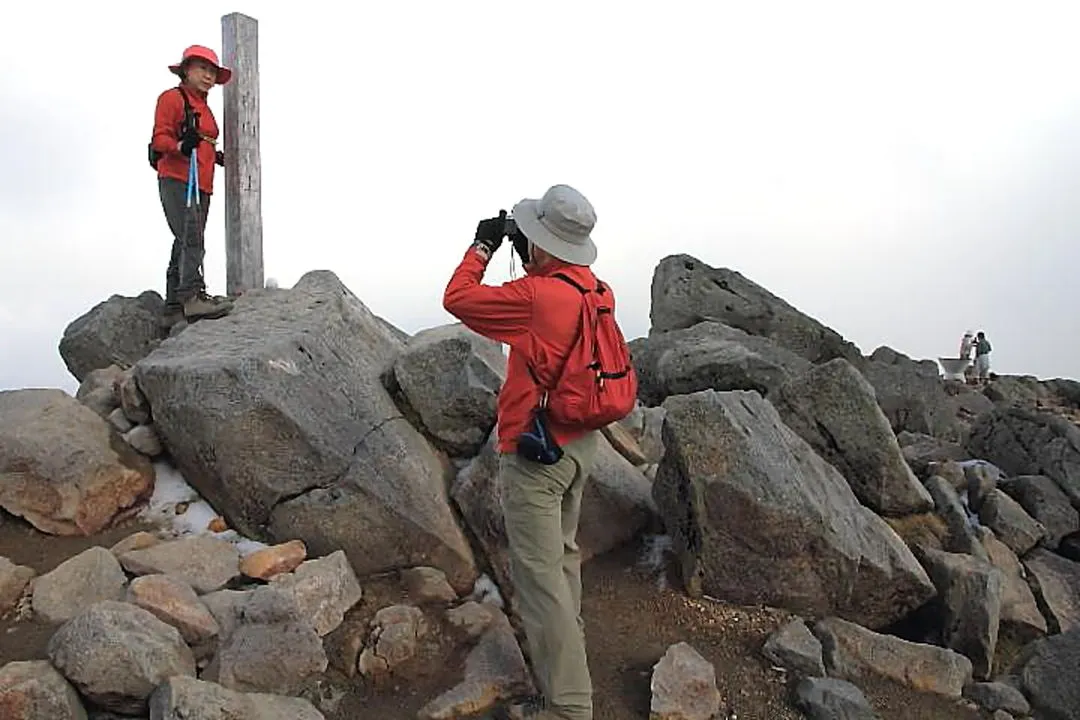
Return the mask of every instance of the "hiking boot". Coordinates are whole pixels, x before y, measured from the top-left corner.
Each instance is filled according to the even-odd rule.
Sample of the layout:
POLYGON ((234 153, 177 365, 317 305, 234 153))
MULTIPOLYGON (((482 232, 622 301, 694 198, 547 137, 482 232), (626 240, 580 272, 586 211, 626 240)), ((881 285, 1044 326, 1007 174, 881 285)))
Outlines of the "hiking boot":
POLYGON ((213 319, 222 317, 230 312, 232 308, 232 302, 226 298, 209 296, 201 292, 184 302, 183 311, 185 317, 189 322, 201 319, 213 319))
POLYGON ((543 696, 535 695, 511 700, 507 705, 497 708, 491 716, 492 720, 559 720, 561 719, 550 710, 546 710, 543 696))
POLYGON ((166 307, 160 320, 160 327, 164 330, 170 330, 176 325, 187 320, 186 319, 183 306, 177 306, 166 307))

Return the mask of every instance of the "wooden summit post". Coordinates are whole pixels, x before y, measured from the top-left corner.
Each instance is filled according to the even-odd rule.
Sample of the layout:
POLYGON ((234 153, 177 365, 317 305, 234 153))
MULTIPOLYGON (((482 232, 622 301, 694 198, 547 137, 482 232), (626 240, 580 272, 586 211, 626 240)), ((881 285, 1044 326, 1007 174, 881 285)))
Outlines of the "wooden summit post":
POLYGON ((233 298, 246 291, 264 286, 261 202, 261 172, 259 114, 258 27, 255 19, 239 13, 222 16, 222 44, 223 64, 233 71, 232 80, 224 86, 225 222, 226 264, 226 293, 233 298))

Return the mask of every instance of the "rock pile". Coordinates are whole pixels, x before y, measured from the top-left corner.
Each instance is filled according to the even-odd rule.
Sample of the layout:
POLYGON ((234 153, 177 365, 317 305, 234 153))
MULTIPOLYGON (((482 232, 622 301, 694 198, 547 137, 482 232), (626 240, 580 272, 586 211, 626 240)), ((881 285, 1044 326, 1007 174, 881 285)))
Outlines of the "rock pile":
MULTIPOLYGON (((147 321, 161 299, 112 297, 70 325, 59 349, 81 385, 75 399, 51 389, 0 392, 0 506, 48 533, 91 535, 138 510, 153 489, 152 457, 174 464, 231 527, 273 546, 241 558, 234 546, 209 536, 167 541, 135 537, 114 549, 92 548, 41 577, 0 558, 0 613, 15 608, 25 591, 39 620, 57 625, 46 662, 11 664, 0 670, 0 708, 61 708, 54 717, 82 717, 83 707, 148 717, 322 717, 316 706, 300 698, 331 664, 375 681, 431 656, 449 636, 466 663, 461 684, 430 700, 421 718, 460 718, 533 689, 517 638, 493 438, 495 399, 506 370, 502 348, 455 324, 408 336, 376 316, 329 271, 308 272, 291 290, 263 289, 244 294, 228 317, 177 328, 166 339, 147 321), (362 582, 399 572, 414 601, 386 604, 361 633, 342 638, 343 618, 360 599, 362 582), (488 571, 511 604, 505 609, 470 596, 488 571), (90 654, 85 646, 115 637, 90 654)), ((649 528, 666 531, 685 591, 696 597, 781 608, 804 616, 773 635, 761 652, 789 673, 793 703, 811 717, 876 717, 857 683, 878 677, 999 713, 1080 717, 1080 697, 1053 679, 1080 654, 1080 432, 1068 416, 1080 408, 1080 384, 1004 377, 981 391, 941 379, 936 366, 881 347, 870 355, 740 274, 682 255, 663 259, 653 276, 651 333, 632 342, 642 403, 628 418, 609 427, 584 500, 579 541, 586 560, 619 547, 649 528)), ((686 643, 673 645, 652 670, 653 713, 664 718, 711 717, 721 706, 713 669, 686 643)))

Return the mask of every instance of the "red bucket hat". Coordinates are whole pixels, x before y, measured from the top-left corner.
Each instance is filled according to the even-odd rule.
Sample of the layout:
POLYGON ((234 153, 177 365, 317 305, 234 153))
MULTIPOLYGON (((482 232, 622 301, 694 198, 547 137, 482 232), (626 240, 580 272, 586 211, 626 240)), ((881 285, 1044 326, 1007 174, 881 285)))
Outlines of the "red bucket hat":
POLYGON ((226 84, 230 79, 232 74, 231 70, 220 65, 217 55, 213 50, 204 46, 194 45, 189 47, 184 51, 180 62, 169 66, 169 70, 175 74, 179 75, 183 64, 188 60, 194 58, 200 58, 214 65, 218 70, 216 84, 226 84))

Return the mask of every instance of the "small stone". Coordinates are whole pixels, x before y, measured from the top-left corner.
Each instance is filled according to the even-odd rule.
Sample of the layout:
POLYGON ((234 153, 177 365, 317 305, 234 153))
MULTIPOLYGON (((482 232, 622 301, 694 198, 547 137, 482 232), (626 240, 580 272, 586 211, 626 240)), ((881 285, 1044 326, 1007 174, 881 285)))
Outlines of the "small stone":
POLYGON ((240 569, 243 574, 250 578, 266 580, 281 574, 291 572, 297 568, 306 558, 307 552, 305 544, 300 540, 292 540, 285 543, 261 549, 250 554, 241 561, 240 569))
POLYGON ((418 641, 426 635, 428 628, 422 611, 416 607, 405 605, 396 605, 383 608, 377 612, 372 622, 373 630, 367 646, 361 653, 358 663, 358 669, 365 676, 380 675, 393 670, 398 666, 414 656, 418 649, 418 641))
POLYGON ((446 617, 451 625, 463 631, 467 637, 474 638, 479 637, 491 624, 496 617, 502 612, 488 603, 479 603, 475 601, 468 601, 459 606, 446 610, 446 617))
POLYGON ((110 549, 113 554, 118 557, 128 552, 136 550, 140 550, 155 546, 161 543, 161 539, 151 533, 144 531, 139 531, 121 540, 110 549))
POLYGON ((874 712, 861 690, 850 682, 832 678, 804 678, 795 688, 795 703, 807 716, 810 720, 877 720, 878 716, 874 712))
POLYGON ((177 675, 195 676, 196 668, 194 656, 176 629, 163 622, 148 611, 125 602, 105 601, 95 604, 63 625, 51 637, 47 646, 48 658, 54 667, 72 683, 84 698, 102 709, 129 716, 146 716, 147 699, 157 686, 167 678, 177 675))
POLYGON ((136 450, 144 455, 152 458, 160 456, 163 452, 163 447, 159 437, 155 429, 152 425, 138 425, 122 435, 124 440, 136 450))
POLYGON ((162 574, 156 574, 136 578, 129 585, 127 596, 128 602, 147 610, 164 622, 176 628, 184 639, 193 649, 205 644, 220 633, 218 623, 188 584, 178 579, 162 574))
POLYGON ((635 466, 646 464, 649 460, 638 442, 627 428, 617 421, 601 428, 602 432, 617 452, 635 466))
POLYGON ((208 523, 208 530, 215 533, 221 533, 226 532, 229 528, 227 523, 222 516, 217 516, 208 523))
POLYGON ((133 425, 123 412, 122 408, 116 408, 111 411, 107 417, 108 422, 121 434, 125 433, 132 429, 133 425))
POLYGON ((432 603, 451 602, 457 600, 457 594, 450 585, 444 572, 436 568, 420 566, 403 570, 400 575, 410 597, 416 602, 422 604, 432 603))
POLYGON ((988 712, 1002 711, 1021 716, 1028 715, 1031 710, 1029 703, 1021 691, 1010 685, 999 682, 988 682, 984 683, 973 683, 964 688, 963 697, 973 701, 988 712))
POLYGON ((169 574, 187 583, 197 592, 202 594, 218 590, 239 576, 239 554, 235 546, 223 540, 205 536, 191 536, 159 544, 145 549, 127 552, 120 557, 120 562, 127 571, 135 575, 146 575, 160 573, 169 574))
POLYGON ((688 643, 681 642, 671 646, 658 663, 654 666, 651 683, 652 694, 650 720, 711 720, 720 709, 721 695, 717 688, 714 667, 688 643))
POLYGON ((339 626, 343 620, 345 612, 352 608, 362 597, 362 590, 353 568, 343 551, 338 550, 324 557, 303 562, 292 572, 274 576, 271 580, 271 586, 292 596, 303 615, 311 624, 320 636, 324 636, 339 626))
POLYGON ((126 417, 133 423, 142 425, 151 422, 151 409, 147 399, 138 386, 133 368, 124 372, 117 383, 118 394, 121 407, 126 417))
POLYGON ((127 579, 116 558, 111 552, 101 547, 92 547, 62 563, 50 572, 37 578, 33 585, 32 605, 34 613, 48 623, 60 623, 71 619, 87 608, 101 601, 121 599, 124 595, 127 579))
POLYGON ((5 616, 16 608, 19 602, 36 573, 33 569, 25 566, 16 565, 6 558, 0 556, 0 618, 5 616))
POLYGON ((801 619, 796 619, 780 628, 768 638, 763 647, 763 655, 771 661, 802 676, 815 677, 825 677, 825 671, 822 656, 822 647, 820 642, 801 619))
POLYGON ((86 720, 87 715, 75 690, 47 661, 29 661, 25 662, 11 662, 0 668, 0 718, 7 720, 86 720))

